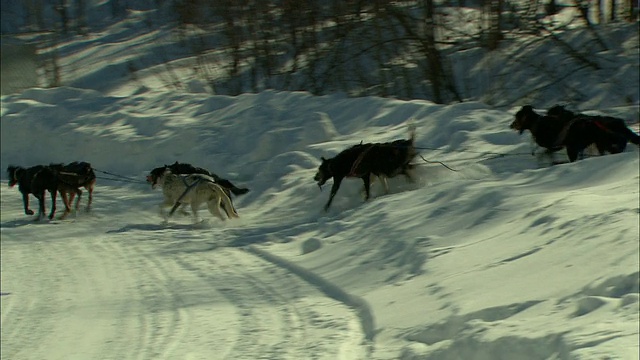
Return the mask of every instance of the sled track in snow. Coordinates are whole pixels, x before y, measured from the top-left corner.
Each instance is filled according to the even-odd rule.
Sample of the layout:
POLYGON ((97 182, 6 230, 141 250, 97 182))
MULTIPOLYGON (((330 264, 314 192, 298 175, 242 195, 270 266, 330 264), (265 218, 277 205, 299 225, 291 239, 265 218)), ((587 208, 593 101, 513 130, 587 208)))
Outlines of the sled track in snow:
POLYGON ((255 359, 264 358, 301 359, 367 358, 366 341, 357 316, 348 306, 326 296, 312 283, 306 281, 283 266, 277 265, 240 248, 218 248, 196 252, 165 251, 170 234, 132 242, 129 237, 118 234, 84 238, 34 240, 24 243, 11 239, 3 244, 3 271, 10 269, 11 277, 3 278, 3 291, 10 294, 2 297, 2 356, 13 359, 71 358, 148 359, 170 359, 178 357, 197 359, 255 359), (13 282, 31 282, 27 291, 11 291, 18 286, 13 282), (58 353, 49 353, 49 349, 57 349, 58 353))
POLYGON ((206 253, 196 260, 191 256, 187 257, 179 256, 175 262, 190 273, 195 274, 210 288, 222 295, 233 308, 241 324, 235 331, 235 337, 223 357, 229 359, 254 359, 258 353, 260 358, 319 358, 340 357, 336 350, 341 347, 335 345, 347 337, 356 340, 363 336, 349 327, 349 318, 353 318, 347 308, 341 308, 339 316, 333 316, 313 307, 320 301, 332 307, 330 299, 317 299, 321 294, 289 271, 259 258, 249 255, 240 249, 218 248, 214 252, 206 253), (309 333, 313 328, 313 336, 309 333))
POLYGON ((269 261, 294 273, 316 287, 328 296, 341 302, 354 309, 358 315, 362 328, 367 340, 373 340, 375 333, 374 317, 369 305, 365 300, 359 297, 349 294, 337 286, 317 275, 299 266, 289 262, 279 257, 251 246, 246 249, 251 252, 269 261))

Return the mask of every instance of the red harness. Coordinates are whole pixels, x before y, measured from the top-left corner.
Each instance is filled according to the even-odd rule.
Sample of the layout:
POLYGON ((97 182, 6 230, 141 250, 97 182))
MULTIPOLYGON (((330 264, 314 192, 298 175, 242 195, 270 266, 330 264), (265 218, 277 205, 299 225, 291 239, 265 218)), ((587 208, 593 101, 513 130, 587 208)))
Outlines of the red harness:
POLYGON ((608 132, 609 130, 608 128, 599 121, 593 121, 597 127, 598 126, 601 129, 608 132))

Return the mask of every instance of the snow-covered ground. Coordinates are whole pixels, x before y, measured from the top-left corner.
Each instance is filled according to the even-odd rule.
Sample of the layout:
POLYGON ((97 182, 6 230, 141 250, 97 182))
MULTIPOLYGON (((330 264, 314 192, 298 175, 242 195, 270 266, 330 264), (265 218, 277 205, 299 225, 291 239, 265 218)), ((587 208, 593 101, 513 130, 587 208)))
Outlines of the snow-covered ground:
MULTIPOLYGON (((80 212, 62 220, 36 222, 24 214, 18 188, 0 187, 1 311, 1 359, 508 359, 639 359, 640 214, 640 155, 634 144, 622 154, 590 157, 574 163, 549 166, 549 159, 531 156, 528 132, 522 137, 508 128, 521 103, 498 109, 476 101, 443 106, 429 102, 268 91, 231 97, 209 95, 197 81, 191 81, 191 93, 166 91, 152 85, 150 76, 144 86, 136 81, 114 84, 109 92, 77 88, 34 89, 2 97, 0 155, 4 184, 8 164, 25 166, 79 160, 91 162, 99 177, 91 213, 80 212), (313 180, 321 156, 330 157, 352 144, 407 138, 410 122, 417 127, 416 144, 427 161, 442 161, 451 168, 417 159, 417 183, 392 178, 390 194, 384 195, 380 183, 373 184, 373 199, 362 201, 360 180, 345 180, 328 212, 323 211, 331 182, 321 192, 313 180), (176 160, 207 168, 252 191, 233 199, 241 218, 223 222, 200 210, 205 222, 193 225, 189 216, 177 215, 165 226, 157 209, 163 195, 143 182, 150 169, 176 160)), ((638 133, 639 105, 623 99, 615 105, 605 83, 588 89, 595 94, 588 104, 569 104, 574 108, 621 117, 638 133)), ((103 76, 94 81, 108 84, 109 57, 126 55, 126 41, 74 51, 60 61, 89 58, 93 65, 73 69, 103 76)), ((572 86, 587 89, 590 78, 572 86)), ((629 78, 628 86, 638 88, 637 79, 629 78)))
MULTIPOLYGON (((67 220, 37 223, 23 213, 18 190, 1 187, 2 358, 11 359, 212 359, 298 358, 345 359, 633 359, 638 357, 639 201, 639 154, 635 145, 623 153, 547 167, 545 161, 529 155, 528 136, 519 136, 508 128, 514 111, 498 111, 477 102, 445 106, 422 101, 407 102, 381 99, 269 92, 230 97, 145 91, 129 97, 104 96, 88 89, 33 89, 2 99, 1 166, 90 160, 99 175, 92 214, 80 213, 67 220), (360 180, 345 180, 328 214, 322 210, 329 191, 319 191, 313 180, 320 156, 331 157, 348 145, 363 141, 381 141, 407 137, 409 120, 417 126, 417 146, 426 159, 443 161, 455 171, 419 160, 419 182, 410 185, 402 178, 391 179, 391 194, 385 196, 379 183, 374 184, 374 199, 362 202, 360 180), (178 160, 206 167, 252 191, 235 199, 241 219, 222 222, 201 211, 208 223, 193 225, 189 217, 177 216, 165 227, 157 211, 161 193, 140 182, 151 168, 178 160)), ((633 120, 638 107, 615 108, 616 115, 633 120)))

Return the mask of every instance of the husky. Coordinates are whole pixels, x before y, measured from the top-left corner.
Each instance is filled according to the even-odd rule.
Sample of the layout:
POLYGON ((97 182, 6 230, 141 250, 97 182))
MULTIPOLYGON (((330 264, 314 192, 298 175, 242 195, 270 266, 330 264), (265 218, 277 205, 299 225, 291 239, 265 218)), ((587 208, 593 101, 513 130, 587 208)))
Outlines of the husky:
POLYGON ((168 215, 164 215, 166 222, 180 204, 190 204, 192 212, 194 218, 194 222, 199 222, 199 218, 197 212, 202 203, 207 203, 208 209, 210 213, 224 221, 226 219, 220 211, 221 205, 228 218, 235 218, 239 217, 223 187, 216 183, 212 177, 202 174, 179 175, 173 174, 170 170, 166 170, 159 178, 157 184, 162 187, 164 197, 164 201, 159 206, 162 214, 165 207, 172 206, 172 210, 168 215))

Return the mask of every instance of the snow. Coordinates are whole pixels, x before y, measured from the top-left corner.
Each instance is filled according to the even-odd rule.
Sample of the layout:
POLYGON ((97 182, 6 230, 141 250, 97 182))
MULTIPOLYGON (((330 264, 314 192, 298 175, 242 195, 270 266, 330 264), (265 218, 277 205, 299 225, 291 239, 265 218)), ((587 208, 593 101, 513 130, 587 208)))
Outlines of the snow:
MULTIPOLYGON (((639 310, 640 159, 638 147, 630 144, 623 154, 590 157, 574 163, 549 166, 549 159, 530 156, 529 134, 520 136, 508 128, 521 103, 499 109, 480 102, 441 105, 422 100, 404 101, 372 97, 350 98, 342 94, 315 96, 308 93, 268 91, 231 97, 209 95, 193 81, 191 94, 126 83, 113 85, 123 92, 106 92, 77 87, 35 88, 2 97, 1 168, 81 160, 91 162, 99 177, 91 213, 81 211, 65 220, 35 222, 24 213, 17 188, 0 188, 1 296, 1 354, 3 359, 635 359, 639 358, 639 310), (360 180, 345 180, 328 212, 323 211, 331 182, 321 191, 312 179, 323 155, 330 158, 349 145, 406 138, 411 123, 417 127, 416 143, 425 159, 443 162, 452 169, 418 160, 416 183, 407 183, 404 178, 390 179, 391 194, 384 194, 380 182, 373 183, 373 199, 362 201, 360 180), (143 182, 150 169, 178 160, 206 168, 252 191, 233 198, 241 218, 222 222, 201 209, 202 224, 191 224, 191 217, 177 215, 165 226, 158 212, 161 194, 143 182)), ((639 104, 614 103, 594 93, 589 111, 623 117, 637 133, 639 104)), ((109 53, 119 58, 126 53, 126 42, 94 49, 92 73, 108 75, 109 53)), ((589 90, 607 92, 607 85, 589 90)))

